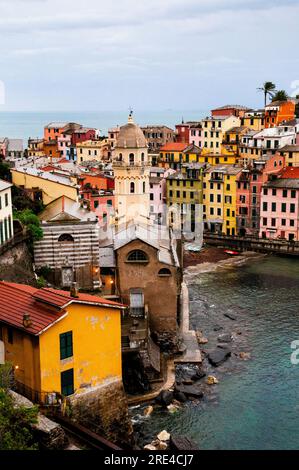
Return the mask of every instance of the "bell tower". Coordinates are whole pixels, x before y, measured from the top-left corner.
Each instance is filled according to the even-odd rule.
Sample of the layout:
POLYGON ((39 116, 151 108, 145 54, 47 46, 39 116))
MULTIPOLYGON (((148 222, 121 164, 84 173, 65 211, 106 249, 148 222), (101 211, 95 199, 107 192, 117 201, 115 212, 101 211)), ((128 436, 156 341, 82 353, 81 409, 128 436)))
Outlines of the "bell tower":
POLYGON ((149 201, 149 175, 150 164, 148 156, 148 149, 147 142, 143 133, 139 126, 134 123, 132 110, 130 112, 127 124, 121 127, 117 140, 114 157, 113 166, 115 181, 115 195, 116 225, 121 225, 126 224, 131 221, 139 221, 145 223, 149 222, 149 212, 150 206, 149 201))

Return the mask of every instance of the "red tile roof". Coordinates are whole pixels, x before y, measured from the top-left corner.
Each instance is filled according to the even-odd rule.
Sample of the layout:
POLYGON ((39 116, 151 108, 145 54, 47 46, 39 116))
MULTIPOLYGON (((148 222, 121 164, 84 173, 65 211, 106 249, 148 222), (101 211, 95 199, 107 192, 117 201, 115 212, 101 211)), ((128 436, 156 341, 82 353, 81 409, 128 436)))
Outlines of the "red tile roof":
POLYGON ((10 325, 34 335, 40 334, 44 329, 49 327, 63 317, 66 312, 65 309, 70 303, 80 303, 97 306, 99 305, 114 308, 124 308, 124 305, 92 295, 79 293, 78 298, 71 297, 70 292, 59 290, 43 288, 44 289, 38 289, 27 285, 11 283, 0 281, 0 321, 10 325), (32 322, 31 327, 25 328, 23 324, 23 318, 24 314, 29 314, 32 322))
POLYGON ((288 166, 290 167, 286 167, 282 172, 280 177, 285 179, 286 178, 294 179, 299 178, 299 167, 292 167, 288 166))
POLYGON ((161 151, 179 151, 179 152, 184 150, 185 149, 186 149, 189 144, 183 143, 179 143, 175 142, 173 143, 168 143, 161 147, 160 150, 161 151))

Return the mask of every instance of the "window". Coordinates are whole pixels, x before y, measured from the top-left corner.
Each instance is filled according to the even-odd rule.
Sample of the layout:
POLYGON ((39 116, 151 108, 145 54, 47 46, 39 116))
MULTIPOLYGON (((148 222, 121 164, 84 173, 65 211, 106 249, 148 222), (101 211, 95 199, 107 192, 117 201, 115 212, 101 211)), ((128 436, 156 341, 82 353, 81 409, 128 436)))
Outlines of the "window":
POLYGON ((268 210, 268 206, 267 202, 263 202, 263 211, 267 211, 268 210))
POLYGON ((293 227, 295 226, 295 222, 292 218, 290 221, 290 226, 293 227))
POLYGON ((130 153, 129 157, 129 161, 130 165, 133 165, 134 163, 134 154, 132 153, 130 153))
POLYGON ((8 195, 9 194, 5 193, 5 206, 8 206, 8 195))
POLYGON ((68 234, 63 234, 59 236, 58 241, 58 242, 67 243, 74 243, 74 237, 73 239, 72 235, 68 234))
POLYGON ((271 205, 271 208, 272 212, 276 212, 276 204, 274 201, 271 205))
POLYGON ((135 184, 136 183, 132 182, 130 184, 130 192, 132 195, 135 191, 135 184))
POLYGON ((221 210, 219 207, 217 210, 217 215, 220 216, 221 216, 221 210))
POLYGON ((73 369, 69 369, 69 370, 62 372, 61 373, 61 392, 63 396, 68 396, 73 394, 74 392, 74 374, 73 369))
POLYGON ((288 197, 288 190, 284 189, 283 192, 283 197, 286 198, 288 197))
POLYGON ((271 220, 271 226, 274 227, 276 226, 276 220, 277 219, 273 218, 271 220))
POLYGON ((170 270, 166 268, 163 268, 159 270, 158 275, 158 276, 163 277, 167 277, 171 276, 171 272, 170 270))
POLYGON ((7 334, 8 342, 9 344, 13 344, 13 329, 9 327, 7 329, 7 334))
POLYGON ((133 316, 143 317, 144 315, 144 295, 141 289, 132 289, 130 292, 130 314, 133 316))
POLYGON ((62 360, 73 356, 73 338, 72 331, 71 331, 61 334, 60 335, 60 359, 62 360))
POLYGON ((275 196, 276 196, 277 192, 276 189, 272 189, 272 195, 275 196))
POLYGON ((267 224, 267 218, 263 218, 263 225, 266 226, 267 224))
POLYGON ((266 195, 268 195, 268 189, 266 188, 263 189, 263 194, 266 195))
POLYGON ((286 219, 282 219, 281 222, 282 226, 286 226, 286 219))
POLYGON ((281 212, 284 212, 285 214, 286 210, 286 203, 282 203, 281 206, 281 212))
POLYGON ((143 182, 143 193, 147 192, 146 191, 146 184, 147 183, 143 182))
POLYGON ((94 201, 94 207, 95 209, 98 208, 99 204, 99 201, 94 201))
POLYGON ((290 204, 290 211, 291 213, 295 213, 295 204, 290 204))
POLYGON ((296 190, 291 190, 291 198, 296 198, 296 190))
POLYGON ((150 193, 150 200, 153 201, 154 199, 154 194, 152 193, 150 193))
POLYGON ((127 258, 127 261, 130 262, 148 262, 148 258, 146 254, 146 253, 141 250, 135 250, 131 252, 130 252, 127 258))

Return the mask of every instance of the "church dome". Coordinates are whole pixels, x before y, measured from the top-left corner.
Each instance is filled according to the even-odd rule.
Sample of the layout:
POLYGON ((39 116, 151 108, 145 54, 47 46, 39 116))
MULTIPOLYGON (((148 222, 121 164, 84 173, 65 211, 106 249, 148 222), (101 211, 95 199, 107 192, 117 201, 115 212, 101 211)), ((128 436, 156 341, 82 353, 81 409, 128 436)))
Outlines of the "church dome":
POLYGON ((120 130, 117 139, 116 148, 147 148, 147 142, 145 138, 144 134, 140 127, 134 123, 131 113, 130 113, 128 121, 126 125, 120 127, 120 130))

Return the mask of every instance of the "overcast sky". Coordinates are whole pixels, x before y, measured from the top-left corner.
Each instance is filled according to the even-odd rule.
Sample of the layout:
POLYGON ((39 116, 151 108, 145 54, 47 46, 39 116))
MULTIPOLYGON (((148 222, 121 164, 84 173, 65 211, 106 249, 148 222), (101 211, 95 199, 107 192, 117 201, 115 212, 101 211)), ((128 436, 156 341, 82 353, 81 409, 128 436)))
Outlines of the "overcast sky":
POLYGON ((299 0, 54 0, 0 0, 0 99, 5 86, 5 104, 0 105, 0 110, 122 110, 131 106, 135 109, 146 110, 184 109, 188 110, 205 109, 230 102, 253 106, 262 105, 263 99, 255 89, 266 80, 270 80, 291 93, 291 83, 299 78, 299 0))

